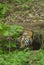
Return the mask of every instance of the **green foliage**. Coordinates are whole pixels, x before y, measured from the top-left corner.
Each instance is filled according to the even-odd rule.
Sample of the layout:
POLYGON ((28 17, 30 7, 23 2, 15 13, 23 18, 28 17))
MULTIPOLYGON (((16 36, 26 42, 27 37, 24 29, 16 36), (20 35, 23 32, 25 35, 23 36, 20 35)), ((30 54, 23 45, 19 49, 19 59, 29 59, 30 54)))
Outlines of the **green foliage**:
POLYGON ((11 0, 11 2, 20 3, 31 2, 34 0, 11 0))
POLYGON ((24 4, 19 7, 24 10, 30 8, 29 5, 28 5, 24 3, 24 4))
POLYGON ((0 55, 0 65, 44 65, 44 50, 34 51, 25 50, 23 51, 16 51, 12 52, 9 54, 4 54, 0 55))
POLYGON ((5 15, 7 11, 7 4, 5 3, 0 3, 0 18, 5 16, 5 15))
POLYGON ((25 63, 27 59, 27 58, 30 54, 28 50, 28 52, 20 51, 15 51, 11 53, 9 54, 11 55, 7 54, 0 55, 0 65, 4 65, 2 64, 7 65, 22 65, 23 63, 23 65, 27 63, 25 63))
POLYGON ((23 30, 24 29, 20 26, 12 25, 4 25, 0 23, 0 36, 5 36, 3 37, 12 36, 14 35, 14 38, 18 37, 18 36, 23 30))
POLYGON ((14 40, 15 39, 19 36, 20 32, 21 34, 23 30, 23 27, 15 25, 4 25, 0 23, 0 43, 3 49, 4 45, 5 46, 9 48, 12 47, 16 47, 16 44, 14 40), (1 39, 1 37, 2 37, 2 38, 1 39), (10 39, 7 39, 8 38, 10 39), (9 44, 10 44, 10 45, 9 46, 9 44))

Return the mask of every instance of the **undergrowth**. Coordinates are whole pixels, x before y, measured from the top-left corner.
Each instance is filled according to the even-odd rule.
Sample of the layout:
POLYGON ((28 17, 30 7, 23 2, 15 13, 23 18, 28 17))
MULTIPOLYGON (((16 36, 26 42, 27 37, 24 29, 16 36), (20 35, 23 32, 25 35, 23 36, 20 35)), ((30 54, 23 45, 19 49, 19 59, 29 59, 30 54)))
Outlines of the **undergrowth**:
POLYGON ((33 50, 33 54, 32 52, 28 50, 23 50, 25 51, 16 51, 12 52, 9 54, 0 54, 0 65, 44 65, 44 50, 40 50, 35 52, 33 50))
POLYGON ((10 48, 13 47, 15 47, 16 46, 15 39, 18 38, 23 31, 23 27, 15 25, 8 25, 0 24, 0 48, 3 50, 5 50, 5 46, 7 50, 7 48, 9 48, 9 52, 10 52, 10 48))
POLYGON ((7 4, 5 3, 0 3, 0 18, 6 17, 5 16, 7 12, 7 4))

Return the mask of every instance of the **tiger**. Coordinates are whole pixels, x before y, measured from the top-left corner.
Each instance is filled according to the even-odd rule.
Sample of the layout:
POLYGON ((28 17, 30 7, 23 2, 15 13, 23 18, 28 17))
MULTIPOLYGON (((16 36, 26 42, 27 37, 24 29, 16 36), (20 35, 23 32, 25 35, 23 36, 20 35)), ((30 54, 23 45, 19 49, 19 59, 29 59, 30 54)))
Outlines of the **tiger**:
POLYGON ((26 31, 17 39, 19 48, 25 48, 29 47, 29 49, 34 50, 40 49, 42 42, 42 36, 39 32, 39 35, 38 32, 36 33, 32 31, 26 31))

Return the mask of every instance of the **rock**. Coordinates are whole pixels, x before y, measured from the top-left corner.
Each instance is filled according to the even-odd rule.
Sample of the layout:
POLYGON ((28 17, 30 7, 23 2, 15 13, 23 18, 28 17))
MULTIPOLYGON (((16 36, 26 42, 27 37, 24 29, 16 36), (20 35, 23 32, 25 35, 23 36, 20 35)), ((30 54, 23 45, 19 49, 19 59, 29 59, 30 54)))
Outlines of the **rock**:
POLYGON ((38 30, 37 32, 33 32, 32 43, 33 50, 39 50, 41 48, 42 44, 42 35, 38 30))

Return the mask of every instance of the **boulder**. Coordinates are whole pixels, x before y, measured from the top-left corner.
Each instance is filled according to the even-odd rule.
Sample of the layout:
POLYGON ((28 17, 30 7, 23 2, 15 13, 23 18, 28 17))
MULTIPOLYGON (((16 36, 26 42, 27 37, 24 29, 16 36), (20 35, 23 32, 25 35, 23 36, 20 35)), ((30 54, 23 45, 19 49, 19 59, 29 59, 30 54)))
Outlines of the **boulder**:
POLYGON ((33 51, 34 50, 39 50, 40 48, 44 48, 43 37, 43 35, 41 31, 33 31, 32 42, 33 51))

